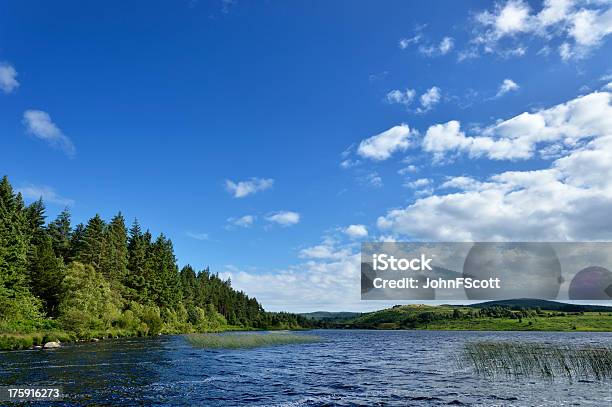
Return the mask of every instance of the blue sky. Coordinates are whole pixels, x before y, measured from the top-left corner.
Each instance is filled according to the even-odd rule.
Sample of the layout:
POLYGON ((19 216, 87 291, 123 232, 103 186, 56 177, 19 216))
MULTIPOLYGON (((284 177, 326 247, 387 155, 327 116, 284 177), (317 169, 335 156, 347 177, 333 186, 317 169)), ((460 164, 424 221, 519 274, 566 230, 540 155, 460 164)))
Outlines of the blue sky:
POLYGON ((231 275, 235 286, 260 299, 267 308, 292 310, 377 308, 382 305, 358 303, 358 242, 371 239, 434 240, 515 239, 586 240, 612 238, 611 226, 590 218, 612 209, 612 188, 607 183, 607 137, 611 132, 609 103, 612 17, 609 2, 561 1, 387 2, 246 2, 232 1, 98 2, 93 3, 25 1, 3 2, 0 6, 0 169, 30 201, 42 194, 51 219, 67 204, 75 222, 84 222, 96 212, 108 219, 120 209, 129 221, 136 217, 155 234, 163 231, 173 240, 179 262, 231 275))

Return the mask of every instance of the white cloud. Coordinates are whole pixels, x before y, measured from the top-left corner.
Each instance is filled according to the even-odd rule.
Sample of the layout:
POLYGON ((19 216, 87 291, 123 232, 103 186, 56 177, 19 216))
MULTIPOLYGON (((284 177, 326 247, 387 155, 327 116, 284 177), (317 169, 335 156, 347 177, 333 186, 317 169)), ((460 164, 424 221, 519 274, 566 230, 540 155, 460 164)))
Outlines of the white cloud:
POLYGON ((421 107, 416 111, 419 113, 424 113, 430 110, 440 102, 441 96, 440 88, 433 86, 420 96, 421 107))
POLYGON ((230 225, 240 227, 247 228, 251 227, 254 223, 255 219, 255 215, 244 215, 244 216, 236 218, 231 217, 227 219, 227 221, 230 225))
POLYGON ((36 110, 27 110, 23 116, 23 122, 26 127, 26 132, 45 141, 49 144, 64 151, 68 156, 72 156, 75 154, 76 150, 72 142, 57 126, 51 119, 51 118, 47 112, 36 110))
POLYGON ((368 236, 368 231, 365 225, 359 224, 352 224, 345 228, 344 231, 345 234, 352 238, 363 238, 368 236))
POLYGON ((412 173, 418 172, 418 167, 417 167, 414 165, 411 164, 398 170, 398 174, 401 175, 406 175, 412 173))
POLYGON ((520 0, 509 0, 502 6, 497 7, 496 12, 492 13, 486 11, 478 15, 477 18, 482 24, 493 26, 494 33, 497 37, 501 37, 527 31, 530 14, 530 10, 529 5, 520 0))
POLYGON ((0 65, 0 90, 7 94, 13 92, 20 85, 16 78, 18 74, 14 67, 7 63, 2 62, 0 65))
POLYGON ((608 82, 607 84, 603 86, 602 90, 612 91, 612 82, 608 82))
POLYGON ((326 238, 321 244, 310 247, 305 248, 299 251, 299 258, 314 259, 340 259, 345 258, 351 254, 350 250, 348 248, 344 248, 340 249, 336 248, 336 243, 333 239, 326 238))
MULTIPOLYGON (((440 188, 454 188, 456 192, 425 197, 404 208, 390 210, 376 222, 378 227, 397 236, 419 239, 465 241, 476 240, 599 240, 612 238, 612 172, 612 94, 599 92, 584 96, 536 113, 542 120, 535 123, 525 123, 522 115, 491 127, 499 131, 499 125, 504 126, 503 137, 513 141, 529 138, 521 142, 534 146, 535 141, 544 139, 551 140, 573 141, 572 148, 546 168, 530 171, 508 171, 492 175, 482 181, 466 176, 450 178, 440 188)), ((451 135, 449 139, 456 147, 467 141, 459 135, 458 122, 449 122, 442 131, 451 135)), ((466 142, 470 149, 473 139, 466 142)))
POLYGON ((411 104, 416 94, 415 90, 411 89, 407 89, 403 91, 395 89, 388 92, 385 98, 388 104, 401 104, 407 107, 411 104))
POLYGON ((414 181, 408 182, 404 184, 407 187, 415 189, 423 187, 428 186, 431 184, 431 180, 426 178, 421 178, 414 181))
POLYGON ((186 235, 191 238, 202 241, 207 240, 209 240, 209 236, 208 233, 194 232, 186 232, 186 235))
POLYGON ((407 124, 400 124, 389 129, 381 133, 364 140, 359 145, 357 151, 358 154, 363 157, 378 161, 387 160, 395 151, 403 151, 407 149, 409 145, 409 138, 411 133, 407 124))
POLYGON ((450 37, 444 37, 440 43, 439 48, 441 54, 444 55, 451 51, 454 46, 454 39, 450 37))
POLYGON ((367 186, 375 188, 379 188, 383 186, 383 181, 379 174, 375 171, 372 171, 363 176, 359 177, 358 181, 367 186))
POLYGON ((408 48, 410 45, 418 43, 421 40, 422 36, 420 35, 416 35, 416 36, 408 38, 401 38, 398 43, 399 48, 403 50, 404 49, 408 48))
MULTIPOLYGON (((269 272, 252 272, 231 270, 220 274, 222 278, 231 277, 233 287, 246 292, 251 296, 255 296, 267 310, 276 311, 306 312, 317 310, 347 310, 362 309, 368 305, 373 308, 371 304, 365 304, 360 299, 360 254, 354 253, 340 256, 330 252, 331 258, 315 258, 283 270, 269 272)), ((376 307, 382 306, 377 302, 376 307)))
POLYGON ((423 55, 430 57, 442 56, 447 54, 453 49, 454 45, 454 38, 446 36, 442 39, 439 44, 424 44, 419 47, 419 52, 423 55))
POLYGON ((518 90, 520 88, 519 85, 512 80, 510 79, 504 79, 502 83, 500 85, 498 91, 496 95, 496 99, 504 95, 509 92, 518 90))
POLYGON ((273 186, 274 181, 273 179, 251 178, 250 180, 235 182, 230 180, 226 180, 225 184, 227 191, 231 193, 236 198, 242 198, 255 193, 269 189, 273 186))
POLYGON ((563 61, 567 61, 571 59, 574 55, 571 48, 570 44, 566 42, 563 42, 559 47, 559 54, 561 58, 563 61))
POLYGON ((281 226, 285 227, 294 225, 300 222, 300 214, 296 212, 288 211, 280 211, 270 215, 266 217, 266 220, 272 223, 275 223, 281 226))
POLYGON ((341 160, 340 167, 344 169, 348 169, 357 166, 360 162, 361 161, 357 160, 346 159, 342 161, 341 160))
POLYGON ((353 243, 338 247, 337 243, 326 239, 322 244, 301 251, 300 256, 305 261, 280 270, 242 270, 229 266, 219 276, 224 279, 231 278, 233 287, 257 298, 268 311, 306 312, 319 310, 334 311, 369 311, 389 307, 399 302, 395 301, 362 301, 360 295, 360 253, 353 243))
POLYGON ((475 19, 480 28, 472 42, 483 46, 484 52, 498 52, 502 54, 507 51, 499 45, 501 40, 507 40, 512 44, 528 36, 535 36, 545 41, 559 39, 564 42, 559 49, 561 57, 565 60, 572 58, 582 58, 588 55, 591 50, 601 45, 605 37, 612 33, 612 10, 607 1, 596 1, 546 0, 538 13, 532 11, 528 3, 521 0, 509 0, 504 3, 497 3, 493 11, 484 11, 477 14, 475 19))
POLYGON ((52 188, 48 186, 39 186, 31 184, 24 186, 17 189, 17 192, 21 193, 25 199, 33 200, 37 200, 41 197, 45 203, 50 203, 63 206, 70 206, 74 205, 74 200, 64 197, 60 195, 52 188))
POLYGON ((415 190, 415 195, 422 196, 431 195, 434 191, 433 185, 431 180, 427 178, 422 178, 412 181, 408 181, 403 184, 403 186, 415 190))
POLYGON ((434 154, 435 160, 441 160, 449 153, 467 153, 471 158, 484 157, 495 160, 522 160, 532 158, 540 146, 547 146, 560 143, 571 150, 590 138, 605 135, 612 126, 612 108, 610 104, 610 92, 595 92, 553 107, 531 113, 526 112, 517 116, 484 129, 481 136, 467 136, 460 129, 460 124, 457 120, 431 126, 427 131, 422 143, 423 150, 434 154))

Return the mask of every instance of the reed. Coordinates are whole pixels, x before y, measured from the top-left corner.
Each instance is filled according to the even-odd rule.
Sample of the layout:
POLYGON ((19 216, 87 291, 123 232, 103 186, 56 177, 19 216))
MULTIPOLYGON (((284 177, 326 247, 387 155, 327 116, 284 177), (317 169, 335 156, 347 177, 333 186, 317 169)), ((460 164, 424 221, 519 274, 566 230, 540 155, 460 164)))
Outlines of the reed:
POLYGON ((266 346, 312 343, 320 341, 320 337, 311 335, 300 335, 289 333, 245 333, 231 332, 233 333, 209 334, 190 334, 186 335, 186 339, 192 346, 207 349, 228 349, 251 348, 266 346))
POLYGON ((546 343, 520 342, 484 342, 470 342, 465 345, 464 353, 462 359, 472 365, 477 374, 484 376, 527 377, 539 377, 552 380, 556 378, 565 378, 571 381, 578 380, 612 380, 612 347, 603 345, 566 345, 546 343))

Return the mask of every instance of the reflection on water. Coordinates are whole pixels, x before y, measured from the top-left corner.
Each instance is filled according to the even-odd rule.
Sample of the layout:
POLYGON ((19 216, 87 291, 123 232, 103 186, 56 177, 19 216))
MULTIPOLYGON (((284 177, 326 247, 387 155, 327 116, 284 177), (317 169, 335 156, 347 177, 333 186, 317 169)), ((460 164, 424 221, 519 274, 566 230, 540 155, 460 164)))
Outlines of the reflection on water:
POLYGON ((532 379, 516 380, 492 380, 475 376, 468 370, 456 365, 455 357, 467 340, 503 340, 518 339, 568 343, 612 343, 612 333, 546 333, 418 331, 327 331, 316 332, 325 339, 322 343, 291 345, 245 350, 218 350, 210 351, 192 348, 179 336, 108 341, 70 346, 51 351, 0 352, 0 385, 60 385, 69 397, 65 404, 74 404, 233 405, 289 406, 358 405, 588 405, 596 406, 612 405, 612 391, 609 383, 582 382, 570 383, 562 381, 550 383, 532 379))

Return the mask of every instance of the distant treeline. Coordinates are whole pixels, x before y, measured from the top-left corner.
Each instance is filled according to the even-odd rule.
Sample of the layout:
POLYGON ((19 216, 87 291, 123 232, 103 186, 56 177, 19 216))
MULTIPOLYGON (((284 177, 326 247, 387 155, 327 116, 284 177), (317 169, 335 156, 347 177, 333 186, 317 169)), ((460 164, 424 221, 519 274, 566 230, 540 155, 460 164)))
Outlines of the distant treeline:
POLYGON ((256 299, 233 289, 230 280, 224 280, 207 269, 198 272, 188 265, 179 271, 171 240, 162 234, 155 238, 135 220, 128 230, 120 212, 107 223, 97 214, 86 223, 72 226, 70 212, 64 209, 54 221, 46 223, 43 199, 26 206, 20 193, 15 194, 6 175, 0 182, 0 333, 29 333, 47 330, 61 330, 74 333, 79 338, 106 332, 147 335, 163 332, 170 333, 212 331, 235 327, 264 329, 316 327, 322 324, 294 314, 266 312, 256 299))

